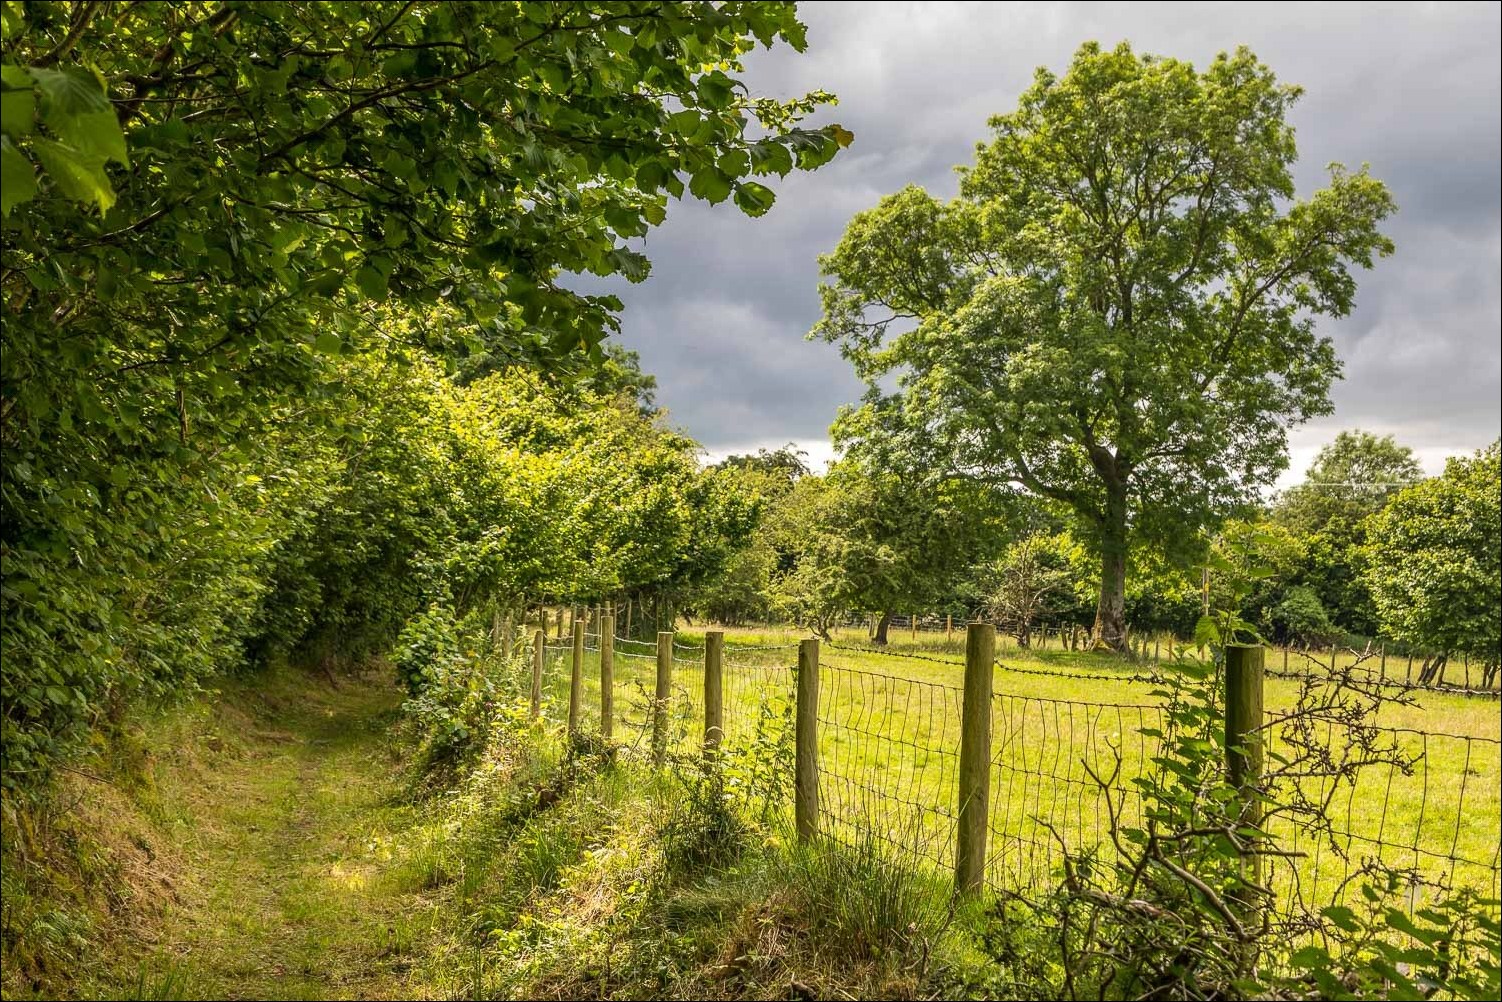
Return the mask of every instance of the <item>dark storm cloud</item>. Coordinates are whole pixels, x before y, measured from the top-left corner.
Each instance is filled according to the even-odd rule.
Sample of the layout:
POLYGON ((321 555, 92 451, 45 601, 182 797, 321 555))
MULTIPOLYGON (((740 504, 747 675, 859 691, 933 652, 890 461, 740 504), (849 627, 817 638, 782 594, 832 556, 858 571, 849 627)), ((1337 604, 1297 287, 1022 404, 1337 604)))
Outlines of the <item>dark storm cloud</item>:
POLYGON ((838 406, 859 396, 860 386, 834 348, 802 338, 818 315, 816 257, 834 245, 851 215, 909 182, 946 196, 954 192, 952 165, 969 160, 989 115, 1011 109, 1039 64, 1061 70, 1082 40, 1131 41, 1138 49, 1205 63, 1218 51, 1246 43, 1287 82, 1307 88, 1293 115, 1302 153, 1296 176, 1303 195, 1320 185, 1327 162, 1366 163, 1391 187, 1401 210, 1389 228, 1399 252, 1362 277, 1354 315, 1325 325, 1345 361, 1346 379, 1335 388, 1336 414, 1293 433, 1295 470, 1338 428, 1358 426, 1396 433, 1435 467, 1443 455, 1479 447, 1499 435, 1502 203, 1499 199, 1499 7, 1494 4, 1375 6, 1347 4, 1147 5, 803 4, 811 45, 803 56, 784 49, 750 57, 747 78, 755 91, 785 98, 821 87, 839 94, 840 104, 822 117, 854 130, 857 142, 829 167, 779 183, 777 205, 767 217, 749 221, 726 205, 674 204, 667 223, 647 241, 654 275, 643 285, 618 289, 627 304, 622 341, 639 351, 675 421, 716 452, 788 440, 821 441, 838 406))

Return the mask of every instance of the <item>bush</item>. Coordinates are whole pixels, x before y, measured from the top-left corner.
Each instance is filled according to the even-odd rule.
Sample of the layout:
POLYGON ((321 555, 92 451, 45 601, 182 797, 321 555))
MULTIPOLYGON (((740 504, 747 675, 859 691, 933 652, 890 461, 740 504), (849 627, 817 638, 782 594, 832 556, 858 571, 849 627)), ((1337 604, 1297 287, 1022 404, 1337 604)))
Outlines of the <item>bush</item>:
POLYGON ((519 699, 528 670, 525 652, 517 651, 509 661, 482 658, 476 651, 463 649, 461 625, 447 606, 434 605, 405 625, 391 658, 410 696, 402 708, 417 731, 421 745, 420 761, 424 771, 455 770, 472 762, 499 731, 520 732, 528 726, 528 708, 519 699))
POLYGON ((1314 590, 1306 586, 1296 586, 1289 589, 1282 600, 1272 611, 1273 623, 1287 640, 1307 647, 1327 643, 1339 633, 1314 590))
POLYGON ((751 833, 748 825, 735 808, 727 788, 724 773, 713 764, 702 763, 696 768, 685 762, 687 776, 682 786, 682 795, 672 801, 667 817, 659 829, 665 863, 670 872, 692 875, 705 868, 719 869, 735 861, 747 844, 751 833))
POLYGON ((452 610, 445 605, 436 604, 408 622, 399 635, 396 647, 392 654, 392 662, 409 695, 416 696, 442 678, 447 678, 454 665, 461 661, 458 625, 452 610))

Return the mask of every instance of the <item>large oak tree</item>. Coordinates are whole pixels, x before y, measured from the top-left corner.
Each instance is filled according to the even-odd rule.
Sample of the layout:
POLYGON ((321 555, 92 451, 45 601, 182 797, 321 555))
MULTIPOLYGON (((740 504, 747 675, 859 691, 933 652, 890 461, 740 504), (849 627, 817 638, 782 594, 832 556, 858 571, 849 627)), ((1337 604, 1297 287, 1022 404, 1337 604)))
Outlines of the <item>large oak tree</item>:
POLYGON ((1288 113, 1299 94, 1246 50, 1221 55, 1200 73, 1184 62, 1087 44, 1062 77, 1041 69, 1015 111, 991 119, 994 137, 960 173, 960 196, 946 203, 910 186, 855 217, 835 252, 824 258, 823 316, 812 334, 837 343, 871 387, 860 416, 848 414, 835 433, 857 448, 866 428, 905 429, 903 449, 949 471, 1022 488, 1068 507, 1100 548, 1098 635, 1118 648, 1123 642, 1127 556, 1134 537, 1159 544, 1188 541, 1246 502, 1286 465, 1286 427, 1330 410, 1328 388, 1340 369, 1330 340, 1317 332, 1316 318, 1349 313, 1356 289, 1351 270, 1393 250, 1378 224, 1395 209, 1386 187, 1362 170, 1332 166, 1326 188, 1297 200, 1290 171, 1297 153, 1288 113))

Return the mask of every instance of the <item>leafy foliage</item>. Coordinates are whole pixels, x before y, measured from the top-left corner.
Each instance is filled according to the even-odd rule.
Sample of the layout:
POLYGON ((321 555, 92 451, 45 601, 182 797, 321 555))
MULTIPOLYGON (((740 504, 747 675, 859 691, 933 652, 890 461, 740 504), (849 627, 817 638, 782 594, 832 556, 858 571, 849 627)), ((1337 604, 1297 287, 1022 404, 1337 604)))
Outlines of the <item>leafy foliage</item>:
POLYGON ((1502 463, 1496 443, 1470 457, 1449 459, 1444 475, 1401 490, 1385 508, 1370 518, 1367 531, 1365 582, 1370 589, 1385 634, 1447 654, 1464 654, 1490 665, 1499 663, 1500 632, 1497 611, 1502 605, 1502 463))
POLYGON ((831 98, 820 92, 786 102, 751 97, 736 79, 740 58, 759 44, 805 47, 804 30, 788 3, 237 3, 13 3, 0 7, 3 104, 5 350, 1 359, 5 786, 39 779, 57 756, 134 697, 170 696, 237 662, 281 656, 352 657, 386 649, 409 615, 441 599, 462 615, 476 602, 638 581, 695 583, 719 565, 750 513, 698 478, 687 443, 651 429, 650 383, 627 356, 600 350, 620 302, 566 289, 564 272, 646 276, 649 262, 632 244, 665 218, 669 198, 694 196, 761 215, 774 198, 763 182, 824 163, 852 138, 840 127, 804 128, 799 120, 831 98), (635 416, 611 432, 610 447, 639 454, 614 498, 639 497, 601 538, 616 562, 581 552, 557 512, 598 517, 620 464, 605 464, 594 484, 572 471, 556 445, 545 452, 497 443, 485 397, 519 367, 583 381, 579 412, 620 393, 635 416))
POLYGON ((922 609, 941 598, 973 565, 995 549, 1005 526, 1002 499, 994 490, 962 479, 926 476, 915 470, 882 466, 853 455, 832 466, 826 477, 801 479, 788 499, 794 513, 787 528, 792 564, 774 583, 778 606, 797 622, 821 631, 850 610, 884 612, 883 621, 900 608, 922 609))
POLYGON ((1330 340, 1315 333, 1314 316, 1345 316, 1354 305, 1354 269, 1393 249, 1378 227, 1394 208, 1386 187, 1363 171, 1332 168, 1327 188, 1296 201, 1290 169, 1297 154, 1287 115, 1298 94, 1244 49, 1219 56, 1200 73, 1184 62, 1088 44, 1061 77, 1041 69, 1015 111, 992 119, 995 137, 961 173, 960 197, 946 204, 911 186, 855 217, 837 249, 824 259, 823 316, 812 334, 838 343, 871 388, 862 411, 844 417, 836 431, 857 443, 877 424, 905 429, 899 450, 959 475, 1020 486, 1067 508, 1102 554, 1097 622, 1110 644, 1122 643, 1127 554, 1133 538, 1170 546, 1247 505, 1285 464, 1285 427, 1329 410, 1328 387, 1339 371, 1330 340))
POLYGON ((1297 586, 1288 590, 1282 599, 1272 611, 1272 620, 1287 641, 1307 647, 1323 643, 1331 639, 1336 631, 1317 595, 1312 589, 1304 586, 1297 586))

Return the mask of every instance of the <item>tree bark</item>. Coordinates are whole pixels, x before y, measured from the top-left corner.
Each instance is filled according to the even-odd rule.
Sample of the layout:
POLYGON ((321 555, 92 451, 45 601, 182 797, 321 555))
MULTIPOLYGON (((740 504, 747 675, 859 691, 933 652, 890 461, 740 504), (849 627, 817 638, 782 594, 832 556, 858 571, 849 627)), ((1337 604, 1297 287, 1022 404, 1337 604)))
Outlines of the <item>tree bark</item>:
POLYGON ((888 641, 888 633, 889 627, 893 618, 893 613, 889 611, 883 611, 877 625, 876 631, 872 643, 881 646, 887 645, 888 641))
POLYGON ((1103 643, 1119 652, 1126 653, 1125 588, 1127 557, 1127 504, 1125 486, 1108 486, 1106 508, 1101 525, 1101 577, 1094 632, 1097 643, 1103 643))

